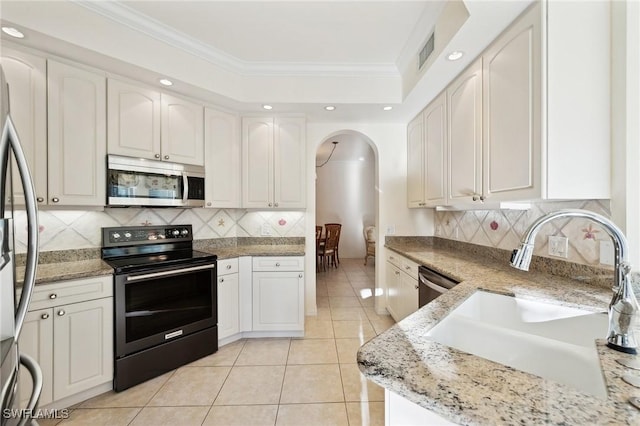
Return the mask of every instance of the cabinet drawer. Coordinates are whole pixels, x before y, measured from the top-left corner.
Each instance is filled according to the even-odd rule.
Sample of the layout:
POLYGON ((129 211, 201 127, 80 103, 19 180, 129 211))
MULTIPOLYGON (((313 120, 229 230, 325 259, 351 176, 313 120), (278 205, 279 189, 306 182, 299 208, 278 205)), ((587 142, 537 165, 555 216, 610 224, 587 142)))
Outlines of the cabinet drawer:
POLYGON ((401 269, 402 269, 402 265, 401 258, 403 257, 394 252, 388 252, 387 257, 387 261, 401 269))
POLYGON ((253 271, 304 271, 304 257, 300 256, 287 256, 285 257, 253 257, 252 262, 253 262, 252 267, 253 271))
POLYGON ((230 259, 224 259, 217 262, 218 267, 218 271, 217 275, 220 276, 226 275, 234 273, 238 273, 239 267, 238 258, 234 258, 230 259))
POLYGON ((415 262, 409 259, 402 257, 401 262, 401 270, 409 275, 413 278, 417 280, 418 278, 418 269, 419 265, 415 262))
POLYGON ((111 274, 107 276, 94 277, 35 286, 30 307, 30 311, 73 303, 113 296, 113 278, 111 274))

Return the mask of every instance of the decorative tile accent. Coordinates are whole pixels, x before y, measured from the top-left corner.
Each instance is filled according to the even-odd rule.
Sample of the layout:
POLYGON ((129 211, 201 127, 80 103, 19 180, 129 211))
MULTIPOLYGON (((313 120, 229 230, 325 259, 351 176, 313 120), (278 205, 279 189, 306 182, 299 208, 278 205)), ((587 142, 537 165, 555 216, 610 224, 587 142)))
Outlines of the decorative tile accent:
MULTIPOLYGON (((466 211, 436 211, 435 216, 436 229, 440 228, 441 232, 437 236, 455 241, 455 228, 458 227, 458 241, 507 250, 511 250, 516 247, 527 228, 539 217, 550 212, 568 208, 589 210, 610 218, 610 200, 582 200, 573 201, 534 203, 528 211, 504 210, 466 211)), ((599 241, 609 239, 608 235, 596 224, 586 219, 575 218, 556 220, 543 226, 537 236, 534 254, 548 258, 548 237, 553 235, 569 237, 569 251, 567 261, 587 265, 599 266, 599 241)))
MULTIPOLYGON (((305 237, 304 212, 272 211, 263 212, 240 209, 211 209, 197 208, 189 209, 167 208, 152 209, 148 208, 108 208, 101 211, 65 210, 39 210, 40 231, 39 236, 39 246, 41 251, 51 251, 101 248, 101 228, 117 226, 145 226, 176 224, 189 224, 193 226, 195 240, 220 238, 261 237, 262 225, 268 225, 272 232, 271 237, 305 237)), ((16 253, 25 253, 27 241, 26 218, 24 211, 16 210, 14 216, 16 253)))

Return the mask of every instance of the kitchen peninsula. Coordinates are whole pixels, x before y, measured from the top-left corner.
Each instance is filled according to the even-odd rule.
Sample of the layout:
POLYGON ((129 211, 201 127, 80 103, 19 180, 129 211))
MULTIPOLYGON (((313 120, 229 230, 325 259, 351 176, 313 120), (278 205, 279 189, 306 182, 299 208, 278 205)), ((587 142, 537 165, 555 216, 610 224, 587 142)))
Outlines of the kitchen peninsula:
MULTIPOLYGON (((358 356, 359 367, 366 377, 387 389, 387 397, 392 393, 457 424, 639 424, 640 412, 628 403, 629 397, 640 397, 640 390, 624 382, 621 377, 632 370, 616 363, 615 359, 635 357, 606 348, 604 336, 595 342, 607 388, 608 397, 601 399, 560 384, 428 340, 425 334, 443 318, 478 289, 597 312, 605 312, 611 297, 610 277, 593 275, 599 271, 593 268, 580 269, 567 262, 565 274, 573 278, 537 271, 526 273, 508 267, 508 252, 483 248, 495 256, 491 257, 475 252, 472 245, 428 238, 410 239, 395 238, 387 241, 386 249, 460 280, 460 284, 361 347, 358 356)), ((542 270, 550 261, 537 259, 542 270)))

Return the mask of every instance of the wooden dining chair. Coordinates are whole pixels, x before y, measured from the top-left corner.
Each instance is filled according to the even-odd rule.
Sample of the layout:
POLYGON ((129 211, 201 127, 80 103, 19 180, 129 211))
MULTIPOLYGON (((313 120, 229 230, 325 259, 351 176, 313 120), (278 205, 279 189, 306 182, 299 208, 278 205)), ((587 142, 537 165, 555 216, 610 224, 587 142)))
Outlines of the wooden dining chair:
POLYGON ((330 227, 336 235, 337 240, 336 243, 334 261, 336 268, 338 263, 340 263, 339 258, 339 244, 341 232, 341 227, 342 225, 338 223, 328 223, 324 226, 327 234, 330 227))
POLYGON ((324 245, 321 241, 323 227, 321 226, 316 225, 315 229, 316 239, 316 270, 319 271, 319 266, 320 252, 322 248, 321 246, 324 245))
POLYGON ((317 252, 319 262, 323 270, 326 270, 327 265, 331 266, 332 265, 337 268, 337 264, 336 251, 338 243, 338 230, 334 227, 329 227, 325 226, 325 233, 324 244, 319 247, 317 252))
POLYGON ((369 256, 373 257, 375 259, 375 226, 366 226, 363 230, 364 237, 366 250, 365 254, 364 263, 365 267, 367 265, 367 261, 369 256))

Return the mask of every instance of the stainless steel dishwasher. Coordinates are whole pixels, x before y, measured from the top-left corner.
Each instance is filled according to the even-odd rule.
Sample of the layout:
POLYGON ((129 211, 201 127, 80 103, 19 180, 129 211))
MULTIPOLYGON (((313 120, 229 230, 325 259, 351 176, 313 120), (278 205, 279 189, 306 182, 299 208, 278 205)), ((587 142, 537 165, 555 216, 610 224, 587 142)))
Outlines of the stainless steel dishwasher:
POLYGON ((425 266, 419 266, 419 309, 459 283, 459 282, 452 278, 448 277, 425 266))

